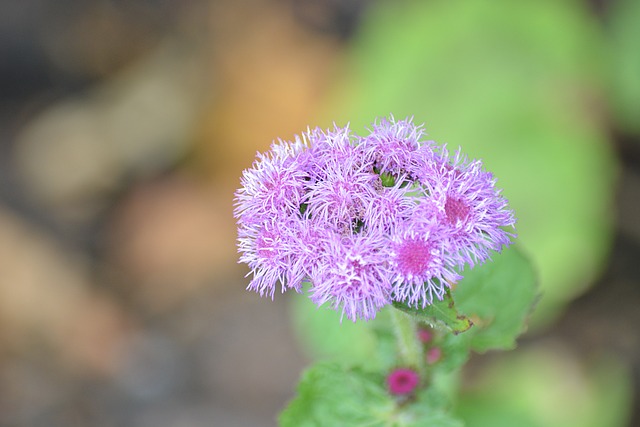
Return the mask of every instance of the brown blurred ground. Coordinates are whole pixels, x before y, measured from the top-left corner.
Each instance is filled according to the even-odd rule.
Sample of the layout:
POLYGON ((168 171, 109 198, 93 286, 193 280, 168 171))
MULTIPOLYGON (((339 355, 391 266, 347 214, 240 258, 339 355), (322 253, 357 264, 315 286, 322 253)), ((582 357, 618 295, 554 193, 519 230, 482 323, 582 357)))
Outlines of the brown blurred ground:
POLYGON ((0 426, 118 426, 275 426, 275 415, 289 397, 304 361, 292 339, 284 298, 264 304, 257 295, 245 293, 244 271, 236 262, 232 198, 242 169, 250 165, 257 150, 264 150, 276 136, 288 138, 309 124, 334 71, 344 31, 334 25, 356 16, 343 5, 318 2, 311 12, 305 2, 248 1, 243 3, 194 1, 111 2, 106 0, 49 2, 34 0, 0 6, 0 28, 8 37, 0 38, 2 89, 1 122, 0 293, 0 426))
MULTIPOLYGON (((30 0, 0 4, 1 95, 0 100, 0 426, 275 426, 274 415, 291 396, 300 370, 306 362, 292 339, 285 297, 269 303, 245 291, 244 269, 236 264, 232 199, 242 169, 276 137, 288 138, 310 125, 334 74, 339 72, 342 48, 366 3, 362 1, 217 1, 60 1, 30 0)), ((631 325, 638 325, 640 237, 640 144, 618 139, 624 169, 619 190, 618 236, 609 268, 596 287, 573 305, 553 334, 586 353, 598 348, 613 349, 634 364, 639 379, 640 343, 627 338, 638 337, 631 325)))

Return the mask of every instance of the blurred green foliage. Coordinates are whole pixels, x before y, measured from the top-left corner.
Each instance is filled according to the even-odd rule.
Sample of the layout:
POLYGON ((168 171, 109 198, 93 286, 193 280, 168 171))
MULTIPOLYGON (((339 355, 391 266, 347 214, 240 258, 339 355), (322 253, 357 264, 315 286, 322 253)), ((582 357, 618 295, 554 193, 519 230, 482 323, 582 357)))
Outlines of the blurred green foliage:
POLYGON ((614 2, 608 20, 608 33, 610 37, 611 56, 608 62, 611 68, 610 78, 611 98, 614 116, 616 123, 626 131, 640 134, 640 1, 634 0, 619 0, 614 2))
POLYGON ((506 354, 496 360, 483 372, 473 388, 462 393, 456 412, 464 420, 466 427, 521 427, 623 427, 628 425, 631 405, 631 378, 627 369, 616 360, 600 358, 587 363, 580 361, 562 346, 548 345, 506 354))
POLYGON ((384 363, 374 357, 377 343, 374 330, 380 323, 384 329, 389 321, 385 312, 381 312, 376 319, 368 323, 369 327, 363 322, 341 321, 340 313, 325 307, 318 309, 308 296, 308 287, 304 287, 303 292, 293 296, 290 305, 294 328, 305 350, 315 358, 326 359, 334 359, 338 358, 347 365, 355 364, 364 365, 372 369, 380 368, 384 363))
POLYGON ((539 270, 543 296, 535 315, 535 324, 551 322, 566 303, 583 290, 601 269, 610 246, 612 190, 616 166, 596 104, 604 86, 604 43, 600 29, 583 2, 550 0, 494 1, 469 0, 455 1, 432 0, 379 3, 364 20, 349 55, 346 73, 327 106, 327 116, 339 122, 350 121, 356 131, 377 117, 392 113, 397 117, 414 116, 416 122, 425 122, 430 137, 454 149, 459 146, 471 157, 483 159, 487 169, 494 173, 516 213, 518 238, 539 270))

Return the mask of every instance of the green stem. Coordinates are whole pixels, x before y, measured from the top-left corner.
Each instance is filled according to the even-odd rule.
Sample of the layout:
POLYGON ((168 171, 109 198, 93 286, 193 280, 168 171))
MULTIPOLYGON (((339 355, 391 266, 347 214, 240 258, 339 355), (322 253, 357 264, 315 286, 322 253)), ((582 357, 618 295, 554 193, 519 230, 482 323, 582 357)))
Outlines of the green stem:
POLYGON ((402 363, 419 371, 422 365, 423 353, 421 344, 418 338, 416 321, 412 317, 397 309, 393 308, 391 311, 391 316, 393 324, 402 363))

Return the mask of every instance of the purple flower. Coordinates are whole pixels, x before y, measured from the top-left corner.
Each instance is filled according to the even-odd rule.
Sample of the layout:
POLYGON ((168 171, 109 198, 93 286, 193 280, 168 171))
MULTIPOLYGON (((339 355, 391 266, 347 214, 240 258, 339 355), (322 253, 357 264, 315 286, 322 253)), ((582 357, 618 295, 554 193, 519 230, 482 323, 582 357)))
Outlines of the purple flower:
POLYGON ((381 308, 395 301, 416 307, 425 307, 445 295, 447 288, 460 279, 459 270, 467 264, 473 266, 488 259, 491 253, 511 243, 514 234, 503 228, 514 226, 515 220, 492 175, 483 170, 481 162, 469 160, 458 151, 450 158, 447 150, 431 141, 422 141, 423 130, 409 119, 397 121, 393 117, 374 123, 370 133, 362 138, 353 134, 348 127, 309 130, 291 142, 277 141, 243 173, 240 189, 236 192, 234 215, 237 219, 240 262, 248 264, 252 278, 248 289, 273 297, 279 282, 283 291, 292 288, 298 291, 304 281, 311 281, 311 299, 318 305, 328 304, 351 320, 372 319, 381 308))
POLYGON ((361 147, 356 142, 356 138, 352 135, 348 125, 343 128, 335 126, 333 129, 324 131, 318 128, 312 130, 308 130, 304 135, 304 139, 310 143, 310 147, 306 154, 305 161, 305 166, 310 178, 312 182, 316 182, 324 180, 330 171, 337 166, 347 164, 360 169, 366 170, 368 166, 362 164, 364 160, 361 147))
POLYGON ((405 396, 413 393, 420 383, 420 379, 419 375, 415 370, 407 368, 396 368, 388 375, 386 380, 389 393, 396 396, 405 396))
POLYGON ((442 155, 436 158, 422 180, 430 194, 430 203, 437 213, 438 222, 447 228, 448 240, 447 238, 448 251, 458 258, 458 266, 467 263, 472 267, 489 259, 491 251, 500 251, 503 246, 508 246, 515 235, 502 227, 513 227, 515 223, 513 213, 508 207, 508 203, 500 194, 500 190, 495 187, 496 180, 491 173, 484 171, 479 160, 470 161, 458 150, 450 162, 448 150, 443 148, 442 155))
MULTIPOLYGON (((414 186, 408 184, 407 178, 404 174, 396 178, 394 186, 384 187, 381 182, 376 182, 374 186, 375 190, 366 202, 366 207, 361 217, 364 225, 369 228, 376 229, 392 234, 398 225, 408 220, 413 214, 417 201, 413 194, 416 190, 414 186)), ((379 181, 381 179, 376 176, 379 181)))
POLYGON ((369 203, 375 192, 375 184, 380 178, 353 159, 348 158, 339 163, 331 159, 325 166, 323 179, 308 183, 307 190, 302 202, 307 206, 308 215, 315 220, 329 225, 338 230, 349 230, 356 222, 361 221, 369 203))
POLYGON ((420 141, 424 133, 421 126, 414 125, 411 119, 397 121, 391 116, 390 120, 383 118, 378 122, 374 123, 370 134, 362 140, 361 146, 365 156, 380 173, 387 173, 392 175, 405 174, 423 163, 426 158, 431 158, 431 142, 427 143, 420 141))
MULTIPOLYGON (((406 223, 403 228, 392 236, 391 255, 390 262, 394 272, 394 283, 393 292, 394 300, 402 301, 411 306, 425 307, 433 302, 434 296, 441 301, 450 284, 462 278, 452 267, 453 261, 446 251, 446 242, 442 227, 432 218, 416 216, 414 220, 406 223)), ((417 208, 415 212, 421 212, 417 208)))
POLYGON ((245 170, 241 179, 241 188, 236 192, 234 215, 238 221, 238 248, 241 255, 239 261, 247 264, 253 277, 248 288, 273 298, 276 284, 280 281, 283 291, 287 288, 298 289, 305 275, 304 266, 299 263, 300 254, 298 246, 293 243, 292 236, 296 235, 300 226, 299 210, 301 201, 305 191, 305 174, 299 163, 299 156, 306 148, 302 140, 298 139, 292 143, 280 142, 271 146, 271 150, 265 154, 259 154, 252 168, 245 170))
POLYGON ((323 259, 320 266, 311 276, 312 289, 311 299, 319 306, 329 302, 334 309, 339 310, 349 318, 354 321, 359 318, 368 319, 374 318, 378 310, 391 302, 390 293, 392 285, 390 278, 387 253, 384 249, 387 245, 386 238, 380 233, 363 232, 355 234, 345 234, 329 233, 328 237, 325 242, 325 249, 323 259))
POLYGON ((291 237, 296 232, 298 225, 295 219, 288 221, 283 221, 275 219, 269 220, 244 226, 239 229, 238 246, 241 253, 240 262, 246 263, 249 267, 253 276, 248 288, 256 291, 263 295, 268 295, 273 298, 277 281, 281 283, 283 293, 286 288, 299 289, 306 272, 304 265, 298 262, 300 255, 299 248, 291 243, 295 242, 291 237))
POLYGON ((245 222, 260 221, 265 218, 280 217, 286 217, 297 211, 305 192, 305 173, 300 166, 298 158, 304 147, 302 141, 298 140, 292 144, 282 142, 278 144, 273 144, 270 152, 264 154, 258 153, 258 158, 254 163, 252 168, 245 170, 241 179, 241 188, 235 193, 235 207, 234 214, 236 218, 241 218, 240 226, 245 222))

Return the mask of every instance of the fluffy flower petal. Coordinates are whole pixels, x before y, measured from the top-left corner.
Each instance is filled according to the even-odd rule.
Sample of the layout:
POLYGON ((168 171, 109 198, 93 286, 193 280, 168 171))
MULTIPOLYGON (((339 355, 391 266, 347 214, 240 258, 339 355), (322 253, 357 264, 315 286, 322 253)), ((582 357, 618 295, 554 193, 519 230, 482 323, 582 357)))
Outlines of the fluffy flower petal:
POLYGON ((326 241, 326 254, 320 267, 311 278, 312 286, 312 299, 318 306, 329 302, 334 309, 339 310, 350 319, 354 321, 359 318, 366 319, 373 319, 380 308, 390 303, 391 279, 388 265, 387 242, 383 235, 376 233, 362 233, 358 234, 344 235, 333 234, 326 241))

